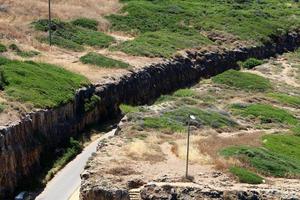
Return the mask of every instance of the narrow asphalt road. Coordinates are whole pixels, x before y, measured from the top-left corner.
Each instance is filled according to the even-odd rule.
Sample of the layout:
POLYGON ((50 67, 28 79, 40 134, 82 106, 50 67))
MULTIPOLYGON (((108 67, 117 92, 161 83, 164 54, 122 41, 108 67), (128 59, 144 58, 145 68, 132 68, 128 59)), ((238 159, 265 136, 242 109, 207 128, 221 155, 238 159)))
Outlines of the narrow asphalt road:
POLYGON ((46 186, 44 190, 40 195, 36 197, 36 200, 68 200, 71 195, 80 187, 81 180, 80 175, 83 171, 86 163, 91 154, 96 151, 97 146, 100 141, 111 136, 115 134, 116 129, 115 129, 105 134, 101 137, 87 146, 74 160, 69 163, 59 172, 55 176, 46 186))

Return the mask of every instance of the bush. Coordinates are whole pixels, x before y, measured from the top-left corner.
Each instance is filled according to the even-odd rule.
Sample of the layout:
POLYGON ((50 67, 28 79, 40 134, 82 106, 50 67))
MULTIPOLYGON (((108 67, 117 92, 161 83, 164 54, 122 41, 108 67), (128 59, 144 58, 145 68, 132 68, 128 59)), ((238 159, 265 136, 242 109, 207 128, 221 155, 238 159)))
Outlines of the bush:
MULTIPOLYGON (((53 42, 60 47, 79 50, 83 49, 82 45, 86 45, 103 48, 108 46, 114 41, 113 37, 107 35, 101 32, 96 31, 79 26, 75 26, 74 24, 68 22, 64 22, 57 19, 52 21, 52 33, 54 40, 53 42)), ((47 32, 49 28, 48 25, 48 20, 42 19, 37 21, 33 22, 33 25, 36 30, 47 32)), ((47 41, 47 38, 42 38, 41 41, 47 41)))
POLYGON ((6 46, 0 43, 0 53, 6 52, 7 50, 6 46))
POLYGON ((36 107, 45 108, 55 107, 68 102, 72 100, 74 97, 75 90, 84 85, 88 84, 87 79, 80 75, 75 74, 57 66, 43 63, 36 63, 32 61, 28 62, 24 62, 13 60, 6 60, 1 67, 3 71, 4 83, 4 92, 9 96, 19 101, 31 103, 36 107))
POLYGON ((74 20, 71 22, 73 25, 80 26, 84 28, 85 28, 97 31, 98 23, 96 20, 87 18, 80 18, 75 20, 74 20))
POLYGON ((257 75, 245 72, 242 72, 234 70, 229 70, 227 71, 212 78, 212 79, 214 83, 223 84, 240 89, 242 89, 248 91, 253 91, 262 92, 273 89, 272 88, 271 83, 270 84, 269 80, 257 75))
POLYGON ((236 114, 239 114, 245 117, 255 117, 260 119, 261 123, 282 123, 290 125, 296 125, 298 124, 298 120, 291 114, 287 111, 283 109, 277 108, 270 105, 260 104, 253 104, 242 107, 240 105, 234 104, 232 107, 236 114))
POLYGON ((230 170, 231 173, 238 177, 239 181, 242 183, 255 184, 259 184, 263 183, 263 178, 259 176, 254 173, 249 171, 246 169, 238 167, 231 167, 230 170))
POLYGON ((281 103, 291 106, 298 108, 300 108, 300 96, 293 96, 281 93, 269 93, 268 96, 280 102, 281 103))
POLYGON ((241 62, 239 63, 242 68, 251 69, 259 65, 261 65, 265 63, 264 61, 256 59, 257 58, 250 58, 246 60, 247 61, 241 62))
POLYGON ((130 105, 122 104, 121 103, 120 108, 123 114, 125 114, 137 112, 140 110, 138 109, 140 108, 136 107, 130 105))
POLYGON ((104 56, 96 53, 88 53, 80 58, 80 61, 85 64, 89 64, 101 67, 110 68, 128 68, 129 66, 130 65, 121 61, 115 60, 104 56))
POLYGON ((4 104, 0 103, 0 113, 4 111, 6 106, 4 104))
POLYGON ((95 95, 94 95, 89 99, 85 100, 85 104, 84 105, 85 112, 92 111, 90 110, 94 109, 101 100, 101 98, 99 96, 95 95))
POLYGON ((28 58, 33 57, 40 54, 39 52, 35 51, 23 51, 15 44, 11 44, 9 47, 11 50, 15 52, 18 56, 28 58))

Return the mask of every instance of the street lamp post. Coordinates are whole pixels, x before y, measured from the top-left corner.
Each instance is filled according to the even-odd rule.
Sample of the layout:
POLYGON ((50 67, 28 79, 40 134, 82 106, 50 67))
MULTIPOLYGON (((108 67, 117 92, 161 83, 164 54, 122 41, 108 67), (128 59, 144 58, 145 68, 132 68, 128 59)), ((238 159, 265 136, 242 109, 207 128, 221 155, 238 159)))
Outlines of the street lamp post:
POLYGON ((188 175, 189 163, 189 154, 190 138, 190 124, 191 120, 195 120, 196 119, 195 116, 191 115, 189 115, 188 124, 188 128, 187 132, 188 130, 187 141, 187 148, 186 163, 186 176, 185 174, 186 179, 188 179, 188 175))
POLYGON ((52 30, 51 23, 51 0, 48 0, 48 4, 49 18, 48 26, 49 32, 49 44, 51 47, 52 43, 52 36, 51 33, 52 35, 52 31, 51 28, 52 30))

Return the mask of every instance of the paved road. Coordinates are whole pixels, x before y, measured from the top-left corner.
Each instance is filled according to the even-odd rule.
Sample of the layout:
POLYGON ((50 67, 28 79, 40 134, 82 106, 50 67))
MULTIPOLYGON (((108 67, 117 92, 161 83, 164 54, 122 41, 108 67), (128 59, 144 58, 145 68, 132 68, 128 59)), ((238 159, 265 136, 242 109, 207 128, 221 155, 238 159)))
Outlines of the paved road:
POLYGON ((81 182, 80 175, 84 169, 86 162, 93 152, 95 152, 99 141, 109 137, 109 136, 113 136, 116 130, 114 129, 104 135, 100 138, 93 142, 82 151, 82 153, 77 156, 74 160, 69 163, 59 172, 55 176, 47 185, 43 192, 35 200, 68 200, 71 195, 79 188, 81 182))

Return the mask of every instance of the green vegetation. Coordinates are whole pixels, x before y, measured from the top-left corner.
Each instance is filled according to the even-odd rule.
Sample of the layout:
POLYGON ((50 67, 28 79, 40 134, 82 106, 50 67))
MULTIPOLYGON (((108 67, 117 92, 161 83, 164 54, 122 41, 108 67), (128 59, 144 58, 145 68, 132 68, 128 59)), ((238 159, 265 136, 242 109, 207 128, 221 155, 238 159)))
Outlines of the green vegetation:
POLYGON ((300 96, 293 96, 281 93, 269 93, 268 96, 280 102, 281 103, 291 106, 298 108, 300 108, 300 96))
POLYGON ((23 62, 14 60, 9 60, 2 57, 0 59, 0 70, 1 74, 0 84, 7 95, 19 101, 32 103, 34 106, 44 108, 54 107, 68 102, 74 98, 74 94, 76 89, 84 85, 88 84, 88 80, 83 77, 53 65, 42 63, 36 63, 32 61, 27 61, 23 62))
POLYGON ((137 112, 139 111, 139 108, 134 106, 123 104, 122 105, 121 103, 120 108, 123 114, 125 114, 137 112))
POLYGON ((232 34, 238 37, 242 40, 250 40, 259 43, 269 41, 272 35, 277 35, 295 27, 299 27, 300 17, 300 7, 299 3, 292 1, 268 0, 261 1, 247 0, 184 0, 166 0, 162 1, 154 0, 122 0, 125 4, 120 14, 115 14, 108 17, 112 25, 112 29, 139 35, 135 40, 126 42, 120 45, 121 50, 135 55, 139 54, 150 56, 168 56, 178 49, 202 45, 207 43, 195 42, 181 46, 171 42, 172 48, 167 45, 168 52, 158 53, 167 40, 181 41, 179 43, 184 43, 192 38, 202 37, 200 31, 212 31, 216 30, 232 34), (189 32, 191 36, 187 36, 181 32, 189 32))
POLYGON ((267 135, 263 137, 263 147, 244 147, 246 146, 238 147, 229 147, 221 151, 222 156, 233 156, 248 162, 250 166, 255 168, 262 173, 278 177, 291 177, 300 175, 300 151, 299 147, 300 143, 300 136, 279 134, 277 135, 267 135))
POLYGON ((296 125, 298 124, 298 120, 291 114, 287 111, 270 105, 261 104, 257 104, 245 105, 234 104, 233 106, 232 104, 232 108, 235 112, 235 113, 239 114, 244 117, 256 118, 260 119, 261 123, 282 123, 290 125, 296 125))
POLYGON ((2 103, 0 103, 0 113, 4 111, 6 106, 2 103))
POLYGON ((151 32, 143 34, 139 36, 133 41, 127 41, 113 48, 113 49, 120 50, 128 54, 133 55, 139 56, 156 57, 169 57, 173 55, 177 51, 181 49, 196 47, 206 44, 212 43, 211 41, 198 33, 196 34, 185 32, 178 33, 176 32, 159 31, 155 32, 151 32))
POLYGON ((76 140, 71 137, 69 142, 69 146, 65 151, 63 155, 56 160, 53 164, 51 168, 48 172, 43 182, 46 183, 52 179, 56 173, 60 171, 63 167, 80 153, 82 153, 81 152, 83 148, 79 141, 76 140))
POLYGON ((155 102, 155 104, 159 104, 165 102, 172 101, 176 99, 176 97, 169 95, 161 95, 155 102))
POLYGON ((86 99, 84 105, 85 112, 91 111, 91 110, 95 108, 97 104, 101 101, 101 98, 99 96, 95 95, 93 95, 90 99, 86 99))
POLYGON ((247 61, 241 62, 239 64, 242 68, 251 69, 259 65, 261 65, 265 63, 263 60, 259 60, 255 58, 248 58, 250 59, 245 60, 247 61))
POLYGON ((217 112, 213 111, 202 110, 194 107, 181 107, 175 110, 163 113, 161 116, 153 117, 148 117, 144 118, 144 126, 148 128, 163 129, 174 132, 180 132, 184 131, 189 115, 194 115, 198 124, 201 125, 206 125, 215 128, 232 127, 237 126, 237 123, 225 116, 217 112))
POLYGON ((129 66, 130 65, 121 61, 115 60, 104 56, 100 54, 94 53, 88 53, 80 58, 80 61, 85 64, 90 64, 95 65, 100 67, 111 68, 128 68, 129 66))
POLYGON ((71 23, 74 25, 78 26, 92 30, 97 31, 98 27, 98 22, 96 20, 87 18, 78 18, 80 19, 73 20, 71 23))
POLYGON ((263 178, 250 171, 249 171, 246 169, 238 167, 231 167, 230 170, 231 173, 238 177, 240 182, 242 183, 255 184, 259 184, 263 183, 263 178))
POLYGON ((40 53, 36 51, 24 51, 19 48, 16 44, 12 44, 9 46, 9 50, 10 49, 15 52, 18 56, 25 58, 29 58, 39 55, 40 53))
POLYGON ((173 95, 173 96, 178 97, 196 97, 197 95, 195 91, 191 89, 180 89, 176 91, 173 95))
POLYGON ((229 70, 212 78, 213 82, 220 84, 224 84, 229 86, 248 91, 255 91, 262 92, 272 89, 271 84, 269 80, 257 75, 245 72, 242 72, 234 70, 229 70))
POLYGON ((0 53, 6 52, 7 50, 6 46, 0 43, 0 53))
MULTIPOLYGON (((72 23, 61 21, 57 19, 52 21, 53 44, 54 44, 63 48, 67 48, 76 51, 83 51, 83 45, 85 45, 103 48, 109 46, 114 40, 112 37, 100 32, 72 24, 72 23)), ((49 28, 48 25, 48 20, 43 19, 33 22, 34 28, 39 31, 47 32, 49 28)), ((47 42, 47 37, 43 37, 39 39, 43 42, 47 42)))

